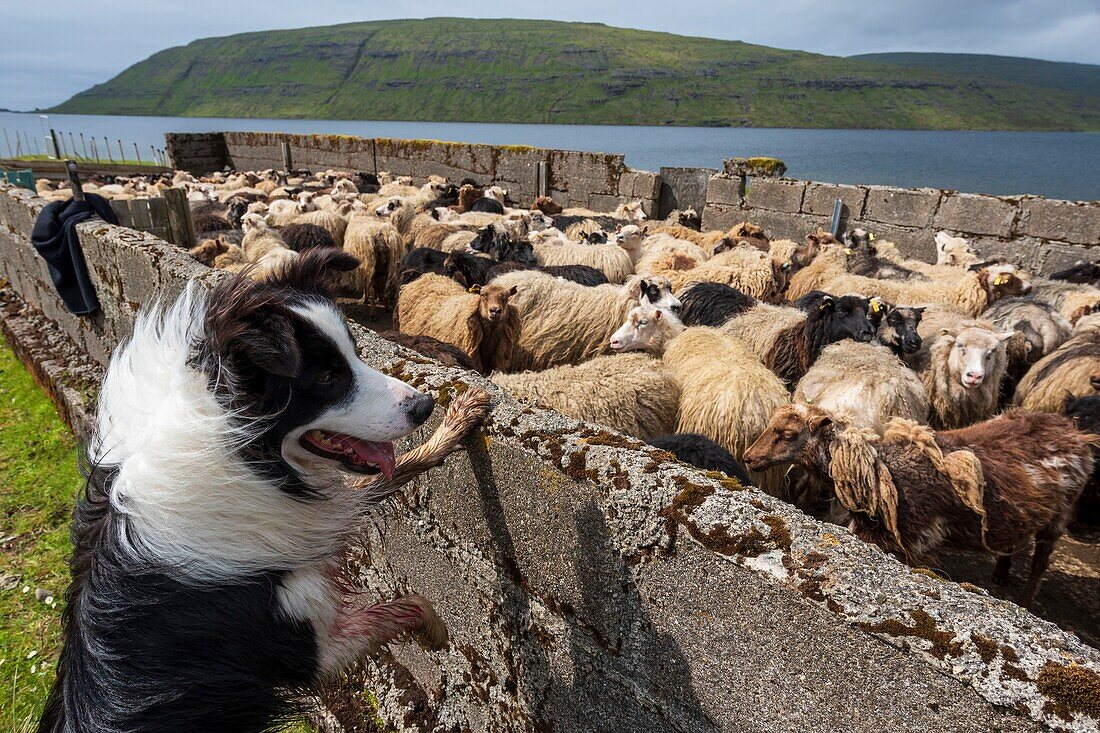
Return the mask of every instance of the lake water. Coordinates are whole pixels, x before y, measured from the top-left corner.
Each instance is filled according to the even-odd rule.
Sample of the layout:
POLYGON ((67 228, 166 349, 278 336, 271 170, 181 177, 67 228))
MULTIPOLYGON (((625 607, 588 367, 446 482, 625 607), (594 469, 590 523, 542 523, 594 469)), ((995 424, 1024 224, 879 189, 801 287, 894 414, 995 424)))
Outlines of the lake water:
POLYGON ((17 130, 39 146, 48 126, 73 135, 79 150, 79 135, 109 137, 115 155, 119 138, 131 159, 135 142, 143 160, 150 158, 151 146, 164 147, 164 132, 201 132, 230 130, 344 134, 371 137, 421 138, 495 144, 513 144, 625 154, 629 166, 654 171, 663 166, 693 166, 719 168, 727 157, 773 156, 785 160, 791 177, 818 181, 942 188, 993 194, 1039 194, 1054 198, 1100 200, 1100 133, 977 132, 639 127, 311 120, 293 120, 50 115, 47 121, 34 114, 0 113, 0 124, 14 149, 17 130))

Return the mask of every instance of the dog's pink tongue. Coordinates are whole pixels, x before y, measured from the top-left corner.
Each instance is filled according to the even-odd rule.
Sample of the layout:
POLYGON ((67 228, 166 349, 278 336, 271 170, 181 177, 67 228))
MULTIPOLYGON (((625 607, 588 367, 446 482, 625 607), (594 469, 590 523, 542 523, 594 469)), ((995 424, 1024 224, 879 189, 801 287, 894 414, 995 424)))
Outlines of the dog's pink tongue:
POLYGON ((352 449, 360 459, 377 465, 387 479, 392 478, 395 471, 396 461, 394 447, 392 442, 374 442, 364 441, 352 438, 349 442, 352 449))

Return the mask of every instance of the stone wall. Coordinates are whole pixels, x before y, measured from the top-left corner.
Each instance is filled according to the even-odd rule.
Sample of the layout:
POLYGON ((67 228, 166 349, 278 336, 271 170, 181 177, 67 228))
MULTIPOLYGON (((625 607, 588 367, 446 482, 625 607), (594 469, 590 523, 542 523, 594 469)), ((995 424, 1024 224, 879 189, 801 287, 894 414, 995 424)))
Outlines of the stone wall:
POLYGON ((482 184, 496 183, 508 189, 510 198, 520 205, 529 205, 539 193, 539 162, 547 165, 547 192, 562 205, 610 211, 620 204, 639 198, 648 214, 656 214, 661 183, 658 174, 626 168, 621 155, 546 149, 521 146, 500 146, 420 140, 405 140, 328 135, 229 132, 201 134, 169 133, 166 137, 168 154, 175 167, 203 174, 228 165, 241 171, 283 167, 282 142, 290 143, 292 167, 314 171, 333 168, 372 172, 386 171, 422 182, 430 175, 442 175, 453 181, 471 178, 482 184))
MULTIPOLYGON (((749 731, 1097 731, 1100 722, 1082 712, 1100 696, 1100 652, 1009 602, 911 570, 838 527, 812 520, 783 502, 723 478, 690 469, 629 438, 515 402, 474 374, 440 367, 351 324, 361 355, 372 365, 432 393, 441 404, 473 385, 493 391, 495 412, 464 452, 413 484, 405 496, 367 522, 350 558, 369 599, 419 591, 433 601, 452 631, 449 647, 435 654, 398 644, 324 695, 323 725, 330 730, 350 730, 376 712, 392 730, 749 731)), ((77 227, 104 312, 91 319, 72 316, 62 308, 29 241, 33 218, 44 203, 27 191, 0 190, 0 278, 5 330, 55 396, 68 393, 78 413, 95 397, 84 380, 101 373, 110 350, 131 331, 136 310, 158 297, 172 298, 192 279, 206 288, 220 276, 152 236, 94 221, 77 227)))
POLYGON ((907 189, 879 186, 831 184, 763 176, 748 177, 724 173, 710 178, 703 217, 705 228, 724 229, 746 219, 763 227, 771 236, 799 240, 816 228, 829 229, 836 199, 843 200, 842 221, 848 228, 860 226, 896 243, 904 254, 929 261, 935 261, 934 233, 942 230, 969 238, 984 258, 1008 259, 1034 272, 1046 274, 1063 268, 1080 259, 1095 260, 1100 242, 1100 202, 1077 202, 1050 200, 1034 196, 992 196, 933 189, 907 189))

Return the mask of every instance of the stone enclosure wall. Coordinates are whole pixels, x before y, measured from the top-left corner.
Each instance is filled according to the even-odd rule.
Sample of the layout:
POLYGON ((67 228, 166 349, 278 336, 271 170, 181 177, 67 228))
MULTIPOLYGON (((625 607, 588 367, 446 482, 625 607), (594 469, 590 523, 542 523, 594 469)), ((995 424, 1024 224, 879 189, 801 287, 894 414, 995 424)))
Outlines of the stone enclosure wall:
MULTIPOLYGON (((351 730, 375 713, 396 731, 882 731, 1100 731, 1094 715, 1100 690, 1100 653, 1011 603, 911 570, 841 528, 812 520, 785 503, 722 477, 693 470, 628 437, 517 403, 474 374, 441 367, 351 324, 361 354, 371 365, 432 393, 441 404, 474 385, 494 392, 495 413, 462 453, 413 484, 406 495, 370 519, 349 557, 369 598, 420 592, 432 600, 451 629, 451 645, 441 652, 427 653, 412 644, 396 645, 324 695, 317 714, 324 730, 351 730)), ((208 288, 221 276, 153 236, 95 221, 79 225, 80 239, 104 310, 93 317, 75 317, 63 309, 29 240, 33 219, 44 203, 29 191, 0 190, 0 299, 5 334, 79 431, 84 429, 109 352, 131 331, 136 311, 157 298, 173 298, 190 280, 208 288)), ((425 436, 437 418, 402 448, 425 436)))
POLYGON ((507 188, 517 205, 528 205, 540 192, 539 163, 546 164, 545 191, 564 205, 610 211, 623 202, 640 199, 648 216, 662 218, 675 209, 695 208, 703 217, 704 228, 725 229, 745 219, 763 227, 772 237, 800 240, 810 231, 829 228, 836 199, 843 201, 842 223, 849 228, 860 226, 896 243, 905 255, 935 261, 934 234, 942 229, 969 238, 985 258, 1010 260, 1032 271, 1045 275, 1081 260, 1095 259, 1093 247, 1100 246, 1100 202, 1057 201, 1035 196, 990 196, 943 190, 824 183, 785 178, 786 166, 773 159, 729 159, 722 172, 705 168, 663 168, 657 173, 628 169, 622 155, 509 146, 321 135, 228 132, 193 134, 171 133, 166 136, 169 156, 175 166, 201 174, 229 166, 242 171, 283 167, 282 142, 290 143, 293 167, 312 170, 339 168, 370 172, 386 171, 423 181, 430 175, 443 175, 454 181, 469 177, 482 183, 495 182, 507 188))
POLYGON ((386 171, 422 182, 430 175, 442 175, 455 182, 469 177, 483 184, 496 183, 508 189, 509 197, 520 205, 529 205, 540 193, 539 163, 546 164, 545 192, 564 206, 588 207, 598 211, 609 211, 630 200, 641 200, 648 215, 655 215, 660 192, 658 174, 627 169, 621 155, 545 149, 522 146, 500 146, 421 140, 405 140, 327 135, 228 132, 197 134, 169 133, 166 137, 168 154, 175 167, 202 174, 230 166, 239 170, 283 169, 282 143, 290 144, 292 167, 314 171, 335 168, 375 173, 386 171))
POLYGON ((745 219, 763 227, 772 236, 801 240, 806 234, 819 228, 829 230, 836 199, 843 201, 842 222, 847 228, 862 227, 896 243, 904 254, 928 261, 935 261, 934 233, 943 230, 968 238, 984 258, 1009 260, 1033 272, 1048 274, 1083 260, 1097 259, 1100 242, 1100 202, 1077 202, 1050 200, 1035 196, 993 196, 932 189, 906 189, 882 186, 832 184, 764 176, 746 176, 727 160, 726 171, 709 178, 703 215, 704 228, 725 229, 745 219))

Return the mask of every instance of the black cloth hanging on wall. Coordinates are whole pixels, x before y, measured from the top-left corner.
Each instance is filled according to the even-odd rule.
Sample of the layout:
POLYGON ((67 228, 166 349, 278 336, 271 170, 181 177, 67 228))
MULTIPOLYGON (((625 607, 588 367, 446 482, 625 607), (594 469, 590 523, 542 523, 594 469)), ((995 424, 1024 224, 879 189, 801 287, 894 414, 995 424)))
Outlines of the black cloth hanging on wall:
POLYGON ((76 225, 97 216, 111 224, 118 224, 118 220, 108 201, 100 195, 87 193, 83 202, 73 199, 53 202, 46 205, 36 219, 32 234, 32 244, 46 262, 55 288, 68 310, 77 315, 85 315, 99 310, 99 302, 94 287, 91 282, 76 229, 76 225))

